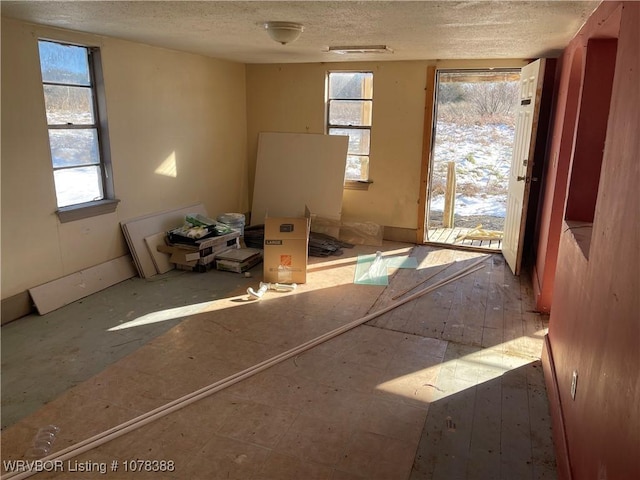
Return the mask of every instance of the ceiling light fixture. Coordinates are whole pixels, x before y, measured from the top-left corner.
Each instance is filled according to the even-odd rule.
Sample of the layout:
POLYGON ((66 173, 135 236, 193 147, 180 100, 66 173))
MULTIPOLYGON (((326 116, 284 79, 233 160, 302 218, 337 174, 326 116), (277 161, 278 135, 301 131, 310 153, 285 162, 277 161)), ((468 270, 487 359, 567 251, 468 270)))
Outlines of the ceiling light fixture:
POLYGON ((282 44, 283 45, 290 43, 296 40, 304 30, 304 26, 301 24, 292 22, 270 21, 263 24, 269 35, 273 40, 282 44))
POLYGON ((393 53, 392 49, 385 45, 369 45, 365 46, 329 46, 327 51, 332 53, 343 54, 361 54, 384 53, 393 53))

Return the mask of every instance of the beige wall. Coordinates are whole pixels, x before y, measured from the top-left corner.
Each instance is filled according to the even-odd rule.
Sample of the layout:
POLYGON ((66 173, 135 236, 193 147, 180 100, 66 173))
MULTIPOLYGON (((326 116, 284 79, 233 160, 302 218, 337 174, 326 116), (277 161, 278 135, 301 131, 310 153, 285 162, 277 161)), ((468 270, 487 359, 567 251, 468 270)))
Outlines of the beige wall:
MULTIPOLYGON (((370 174, 374 182, 368 191, 345 190, 342 216, 346 220, 373 221, 383 225, 416 229, 419 193, 427 61, 328 64, 245 65, 109 38, 34 25, 2 18, 2 299, 41 284, 128 253, 119 222, 138 216, 203 201, 211 216, 227 211, 248 211, 254 180, 258 132, 265 131, 324 133, 325 112, 324 95, 326 70, 361 69, 374 71, 374 114, 370 174), (115 188, 120 203, 115 213, 61 225, 57 217, 37 47, 38 37, 101 47, 115 188), (175 168, 176 176, 161 175, 160 171, 171 171, 175 168)), ((458 62, 431 62, 449 68, 459 67, 522 66, 522 61, 458 62)))
POLYGON ((226 211, 246 211, 248 207, 247 181, 245 65, 108 38, 42 27, 2 18, 2 165, 1 219, 2 223, 2 299, 30 288, 128 253, 118 222, 141 215, 203 201, 211 217, 226 211), (58 222, 39 65, 37 39, 42 37, 101 47, 105 84, 115 191, 121 201, 115 213, 64 224, 58 222), (163 166, 170 170, 175 159, 176 176, 161 175, 156 171, 163 166))
POLYGON ((328 70, 366 70, 374 72, 374 98, 370 166, 370 176, 373 182, 368 191, 345 190, 343 198, 343 219, 349 221, 372 221, 382 225, 412 229, 417 229, 427 66, 434 64, 444 68, 522 67, 526 62, 517 60, 501 61, 419 61, 313 64, 247 65, 247 99, 249 174, 250 192, 253 188, 258 134, 263 131, 325 133, 325 77, 328 70))

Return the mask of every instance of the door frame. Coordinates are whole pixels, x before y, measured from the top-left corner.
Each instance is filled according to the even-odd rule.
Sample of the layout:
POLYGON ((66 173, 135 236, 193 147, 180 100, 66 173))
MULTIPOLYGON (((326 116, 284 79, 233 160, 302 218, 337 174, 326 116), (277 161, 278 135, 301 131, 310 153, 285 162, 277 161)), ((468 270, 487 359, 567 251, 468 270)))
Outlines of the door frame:
POLYGON ((416 244, 425 244, 427 240, 428 201, 429 197, 428 193, 432 150, 432 142, 434 137, 435 121, 435 103, 436 73, 437 67, 431 64, 427 69, 424 121, 423 126, 423 141, 419 192, 418 209, 417 235, 416 244))
MULTIPOLYGON (((430 180, 433 152, 433 144, 436 132, 437 110, 437 72, 441 70, 455 72, 495 72, 520 70, 530 62, 525 60, 513 65, 503 65, 498 67, 488 66, 474 66, 464 67, 452 65, 448 66, 428 65, 427 70, 425 93, 425 106, 423 130, 423 144, 418 207, 418 216, 416 244, 431 244, 427 238, 428 232, 428 222, 430 198, 430 180)), ((485 248, 454 245, 445 245, 449 248, 486 251, 485 248)))

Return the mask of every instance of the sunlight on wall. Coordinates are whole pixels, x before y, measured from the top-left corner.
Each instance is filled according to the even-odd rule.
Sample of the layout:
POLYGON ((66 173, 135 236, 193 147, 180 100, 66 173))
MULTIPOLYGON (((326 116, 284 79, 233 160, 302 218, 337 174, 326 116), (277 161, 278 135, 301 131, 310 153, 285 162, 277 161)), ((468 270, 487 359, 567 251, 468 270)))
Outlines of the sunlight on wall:
POLYGON ((177 176, 177 167, 176 156, 175 151, 169 155, 155 171, 155 173, 161 175, 176 178, 177 176))

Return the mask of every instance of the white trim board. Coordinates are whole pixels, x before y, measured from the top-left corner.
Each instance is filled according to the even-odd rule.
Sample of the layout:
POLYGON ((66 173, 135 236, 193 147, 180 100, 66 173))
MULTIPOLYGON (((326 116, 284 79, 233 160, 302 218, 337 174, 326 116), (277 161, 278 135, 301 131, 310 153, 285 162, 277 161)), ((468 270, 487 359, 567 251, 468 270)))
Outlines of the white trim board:
POLYGON ((159 233, 165 232, 183 225, 187 214, 194 213, 208 216, 205 207, 200 203, 178 209, 161 212, 131 219, 121 223, 125 238, 136 263, 139 275, 143 278, 151 277, 159 273, 155 265, 144 240, 146 238, 159 233))
POLYGON ((256 170, 251 217, 251 225, 264 224, 265 215, 281 217, 297 217, 305 215, 305 204, 314 215, 340 220, 342 203, 348 144, 348 136, 313 134, 262 132, 259 136, 256 170))
POLYGON ((128 279, 137 275, 130 255, 126 255, 52 281, 30 289, 29 292, 35 304, 39 314, 43 315, 85 297, 128 279))

